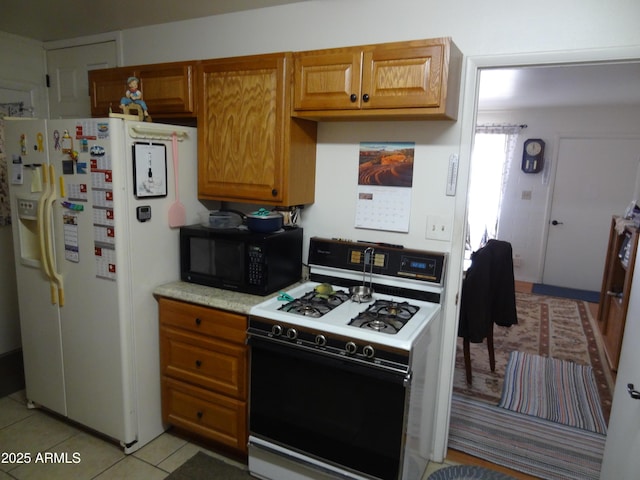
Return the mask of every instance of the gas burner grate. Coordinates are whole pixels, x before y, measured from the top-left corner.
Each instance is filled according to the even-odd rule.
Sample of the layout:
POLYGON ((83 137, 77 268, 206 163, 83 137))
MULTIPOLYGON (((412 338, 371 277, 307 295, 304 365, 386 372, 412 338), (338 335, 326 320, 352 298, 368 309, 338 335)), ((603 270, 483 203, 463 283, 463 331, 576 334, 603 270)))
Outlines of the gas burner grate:
POLYGON ((320 317, 328 313, 336 307, 349 300, 349 295, 343 290, 334 291, 329 295, 318 294, 315 290, 311 290, 300 297, 280 307, 279 310, 289 313, 316 318, 320 317))
POLYGON ((349 325, 360 328, 371 329, 382 333, 395 334, 418 312, 419 307, 406 302, 400 302, 384 300, 376 300, 373 304, 350 321, 349 325))

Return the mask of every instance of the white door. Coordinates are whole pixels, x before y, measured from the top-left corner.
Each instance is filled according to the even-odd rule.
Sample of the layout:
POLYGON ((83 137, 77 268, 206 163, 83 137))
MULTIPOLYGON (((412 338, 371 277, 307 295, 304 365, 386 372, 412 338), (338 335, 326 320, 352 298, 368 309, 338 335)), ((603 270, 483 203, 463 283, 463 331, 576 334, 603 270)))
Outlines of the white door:
POLYGON ((98 69, 115 67, 117 63, 116 48, 115 40, 99 43, 51 50, 47 51, 47 69, 49 77, 49 100, 50 118, 79 118, 90 117, 90 103, 88 79, 88 71, 98 69))
MULTIPOLYGON (((637 342, 640 337, 640 278, 638 273, 633 280, 629 306, 614 395, 600 479, 635 480, 640 477, 640 399, 633 398, 629 392, 627 385, 631 383, 636 391, 640 390, 640 372, 637 367, 640 363, 640 351, 637 347, 637 342)), ((640 272, 640 255, 636 261, 635 272, 640 272)))
POLYGON ((622 215, 633 197, 640 153, 640 138, 559 138, 556 175, 549 224, 543 275, 543 284, 594 291, 600 291, 611 217, 615 214, 622 215))

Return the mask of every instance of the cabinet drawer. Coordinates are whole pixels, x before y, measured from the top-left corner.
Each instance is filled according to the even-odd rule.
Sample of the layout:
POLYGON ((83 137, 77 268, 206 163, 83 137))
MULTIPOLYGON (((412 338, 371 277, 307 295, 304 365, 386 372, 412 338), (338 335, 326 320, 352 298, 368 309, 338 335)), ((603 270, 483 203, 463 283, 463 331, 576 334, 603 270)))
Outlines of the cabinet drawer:
POLYGON ((162 327, 160 332, 161 346, 161 358, 162 374, 246 401, 247 367, 247 347, 179 330, 169 327, 162 327))
POLYGON ((247 435, 247 424, 246 403, 207 391, 163 376, 162 383, 162 398, 163 418, 165 422, 236 449, 241 452, 246 453, 247 435))
POLYGON ((164 298, 159 298, 159 311, 160 323, 188 330, 192 332, 213 336, 236 343, 244 344, 246 338, 247 320, 246 316, 164 298))

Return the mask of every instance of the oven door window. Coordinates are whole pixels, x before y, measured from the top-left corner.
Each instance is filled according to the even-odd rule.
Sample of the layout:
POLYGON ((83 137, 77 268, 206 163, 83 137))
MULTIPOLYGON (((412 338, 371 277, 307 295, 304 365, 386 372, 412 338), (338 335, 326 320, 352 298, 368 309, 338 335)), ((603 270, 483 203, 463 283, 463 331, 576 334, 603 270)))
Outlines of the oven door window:
POLYGON ((350 362, 258 339, 251 338, 251 383, 250 430, 252 434, 320 459, 386 480, 398 479, 402 455, 405 397, 407 393, 403 375, 360 366, 350 362))
POLYGON ((192 237, 190 240, 190 272, 208 275, 218 278, 222 281, 227 281, 238 284, 244 279, 244 242, 205 238, 192 237))

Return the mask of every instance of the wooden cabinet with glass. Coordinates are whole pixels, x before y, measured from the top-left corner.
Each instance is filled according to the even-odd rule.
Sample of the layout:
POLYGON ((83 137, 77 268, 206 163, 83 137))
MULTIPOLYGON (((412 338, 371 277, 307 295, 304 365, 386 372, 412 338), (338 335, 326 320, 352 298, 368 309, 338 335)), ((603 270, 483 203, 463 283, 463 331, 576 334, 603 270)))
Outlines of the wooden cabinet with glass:
POLYGON ((619 217, 614 216, 611 222, 609 239, 602 284, 598 314, 598 325, 602 335, 606 354, 610 367, 613 371, 617 370, 627 314, 630 294, 638 243, 638 229, 628 226, 624 227, 620 233, 616 228, 619 217))
POLYGON ((121 98, 125 95, 127 79, 132 76, 139 77, 139 87, 153 119, 195 118, 196 114, 195 71, 195 62, 175 62, 149 65, 113 68, 89 71, 89 85, 91 101, 91 116, 96 117, 106 117, 110 112, 117 113, 122 113, 119 107, 121 98))
POLYGON ((291 52, 202 61, 198 68, 198 87, 200 103, 198 109, 198 195, 200 199, 244 202, 283 206, 309 204, 314 202, 315 182, 316 135, 317 126, 315 122, 291 117, 291 52))
POLYGON ((400 119, 456 119, 457 115, 462 61, 462 55, 450 38, 431 39, 301 52, 294 53, 294 116, 319 119, 355 119, 359 118, 400 119))
POLYGON ((210 440, 241 455, 245 455, 248 437, 247 416, 248 372, 248 348, 246 344, 247 317, 243 315, 166 298, 159 297, 162 410, 163 421, 205 439, 210 440))

